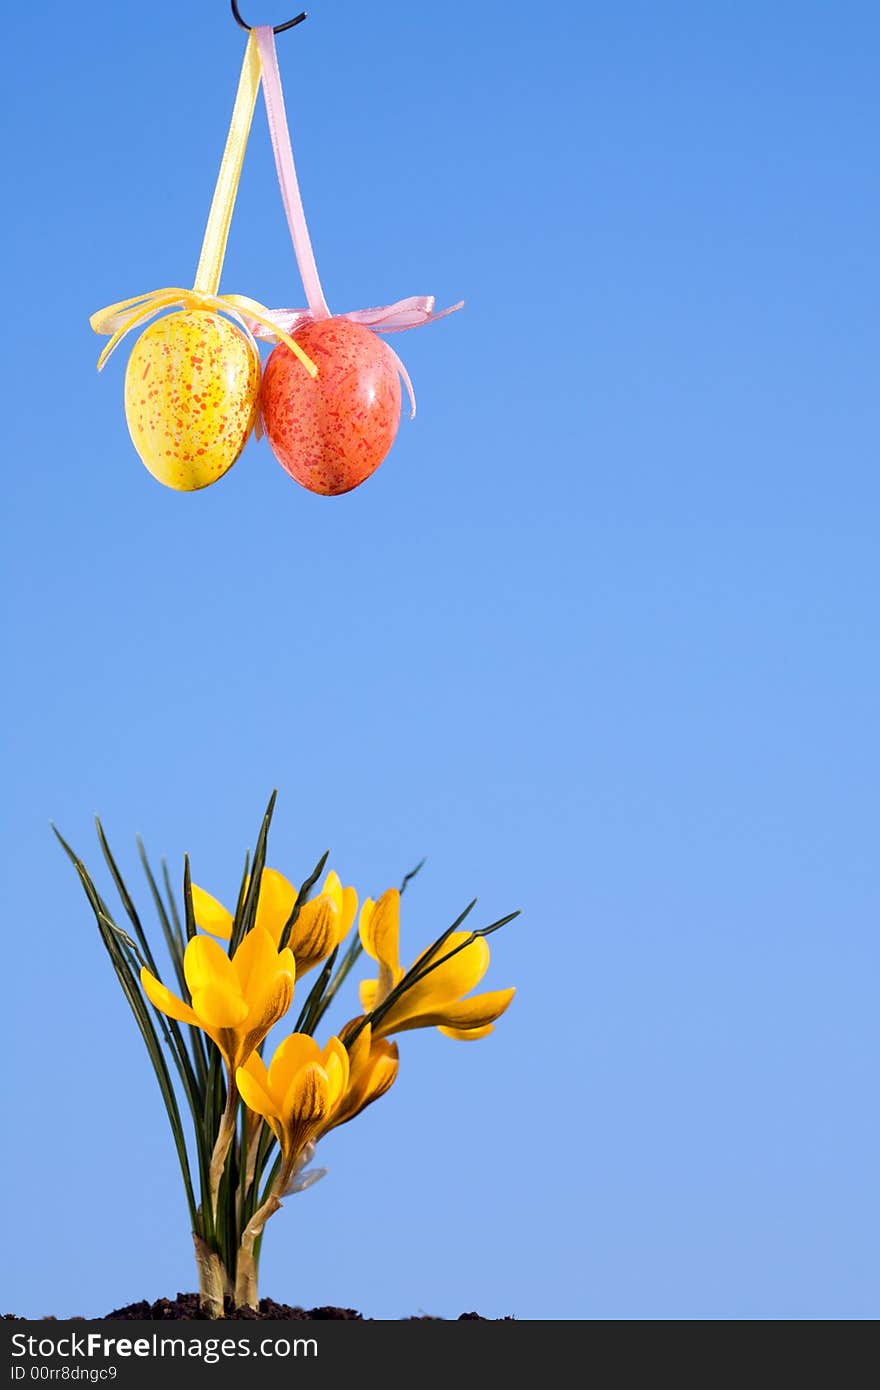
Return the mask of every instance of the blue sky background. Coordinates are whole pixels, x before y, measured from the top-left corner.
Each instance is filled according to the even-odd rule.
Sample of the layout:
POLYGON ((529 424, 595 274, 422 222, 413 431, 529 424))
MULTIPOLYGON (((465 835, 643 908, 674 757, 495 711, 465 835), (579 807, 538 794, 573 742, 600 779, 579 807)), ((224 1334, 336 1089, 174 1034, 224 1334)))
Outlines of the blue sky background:
MULTIPOLYGON (((507 0, 465 7, 314 2, 308 23, 278 40, 307 211, 330 305, 345 310, 423 292, 468 304, 454 319, 395 339, 416 382, 420 413, 371 482, 340 500, 309 496, 253 441, 229 476, 203 494, 176 495, 153 482, 130 447, 122 410, 123 349, 99 378, 88 313, 114 299, 192 279, 243 47, 222 0, 125 6, 94 0, 87 13, 57 2, 4 19, 11 128, 5 241, 4 429, 6 1083, 4 1312, 98 1315, 123 1302, 194 1287, 185 1205, 154 1079, 71 870, 48 834, 51 816, 99 872, 90 815, 97 810, 141 897, 134 835, 228 899, 272 786, 281 790, 270 862, 299 879, 327 846, 345 880, 375 894, 426 853, 430 860, 405 905, 405 955, 439 932, 474 893, 487 920, 519 905, 524 919, 494 939, 491 986, 519 985, 518 999, 492 1039, 467 1047, 433 1033, 403 1037, 401 1080, 384 1102, 325 1143, 328 1180, 288 1204, 267 1235, 261 1289, 280 1300, 352 1305, 375 1317, 471 1310, 536 1318, 865 1317, 877 1315, 878 632, 878 342, 877 7, 867 3, 533 5, 507 0)), ((259 104, 223 284, 273 304, 302 302, 259 104)), ((285 20, 286 8, 248 1, 250 20, 285 20)))

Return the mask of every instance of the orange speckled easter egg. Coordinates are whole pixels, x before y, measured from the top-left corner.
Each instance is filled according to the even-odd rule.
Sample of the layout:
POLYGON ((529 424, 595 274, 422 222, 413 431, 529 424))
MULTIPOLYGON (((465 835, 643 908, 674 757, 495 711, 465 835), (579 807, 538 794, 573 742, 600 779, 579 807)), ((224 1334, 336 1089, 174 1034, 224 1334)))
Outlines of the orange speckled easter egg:
POLYGON ((144 330, 131 352, 125 378, 125 413, 132 441, 145 466, 158 481, 178 491, 203 489, 223 475, 239 457, 254 424, 259 393, 260 369, 259 355, 237 327, 218 314, 201 310, 187 310, 158 318, 144 330))
POLYGON ((263 427, 276 458, 296 481, 311 491, 323 495, 338 495, 354 489, 374 472, 389 451, 399 424, 401 395, 397 364, 387 346, 371 330, 342 318, 331 318, 308 324, 292 336, 319 369, 317 379, 312 379, 288 347, 281 343, 273 351, 266 364, 260 398, 263 427))

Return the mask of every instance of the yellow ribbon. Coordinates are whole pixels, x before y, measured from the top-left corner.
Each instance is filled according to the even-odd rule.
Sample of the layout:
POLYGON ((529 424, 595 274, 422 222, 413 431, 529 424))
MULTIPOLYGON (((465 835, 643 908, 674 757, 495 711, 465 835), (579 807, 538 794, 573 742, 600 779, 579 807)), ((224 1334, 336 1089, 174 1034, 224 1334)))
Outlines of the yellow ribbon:
POLYGON ((261 77, 261 62, 255 34, 250 30, 229 129, 206 227, 193 289, 164 288, 115 303, 91 315, 90 324, 95 333, 111 335, 97 363, 99 372, 126 334, 165 309, 177 306, 187 309, 219 311, 234 319, 244 331, 254 352, 259 356, 257 344, 244 316, 270 330, 270 335, 286 344, 314 379, 318 375, 317 367, 292 338, 275 324, 267 308, 244 295, 218 295, 220 276, 248 138, 261 77))
POLYGON ((261 61, 255 34, 252 29, 249 33, 229 130, 207 222, 193 289, 212 296, 218 293, 221 271, 248 139, 261 78, 261 61))
POLYGON ((270 331, 271 338, 284 342, 294 353, 313 379, 318 376, 318 369, 297 343, 274 322, 267 308, 249 297, 233 294, 220 296, 179 288, 164 288, 115 303, 90 316, 90 324, 95 333, 112 335, 98 358, 98 371, 102 369, 111 354, 128 333, 163 310, 177 305, 185 309, 212 310, 225 313, 240 325, 255 352, 259 353, 255 338, 244 316, 262 325, 270 331))

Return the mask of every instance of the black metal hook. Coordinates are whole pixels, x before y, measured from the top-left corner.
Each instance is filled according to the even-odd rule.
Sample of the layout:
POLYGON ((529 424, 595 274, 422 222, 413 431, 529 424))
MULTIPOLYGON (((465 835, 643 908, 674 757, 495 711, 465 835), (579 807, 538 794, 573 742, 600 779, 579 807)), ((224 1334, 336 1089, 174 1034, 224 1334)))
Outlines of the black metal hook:
MULTIPOLYGON (((307 12, 302 12, 294 18, 281 25, 274 26, 273 31, 276 35, 288 30, 302 22, 307 18, 307 12)), ((231 0, 231 7, 234 19, 239 26, 249 32, 252 26, 248 25, 243 19, 240 13, 236 0, 231 0)))

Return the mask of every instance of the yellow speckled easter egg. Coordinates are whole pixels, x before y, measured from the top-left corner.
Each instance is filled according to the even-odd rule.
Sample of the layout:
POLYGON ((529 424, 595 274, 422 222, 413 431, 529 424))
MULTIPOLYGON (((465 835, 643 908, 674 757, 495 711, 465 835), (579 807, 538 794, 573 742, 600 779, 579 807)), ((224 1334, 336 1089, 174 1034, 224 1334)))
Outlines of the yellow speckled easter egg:
POLYGON ((143 331, 130 354, 125 380, 125 413, 132 441, 145 466, 158 481, 178 491, 203 489, 223 475, 237 460, 254 425, 260 382, 259 356, 240 329, 217 313, 201 310, 187 310, 158 318, 143 331))

